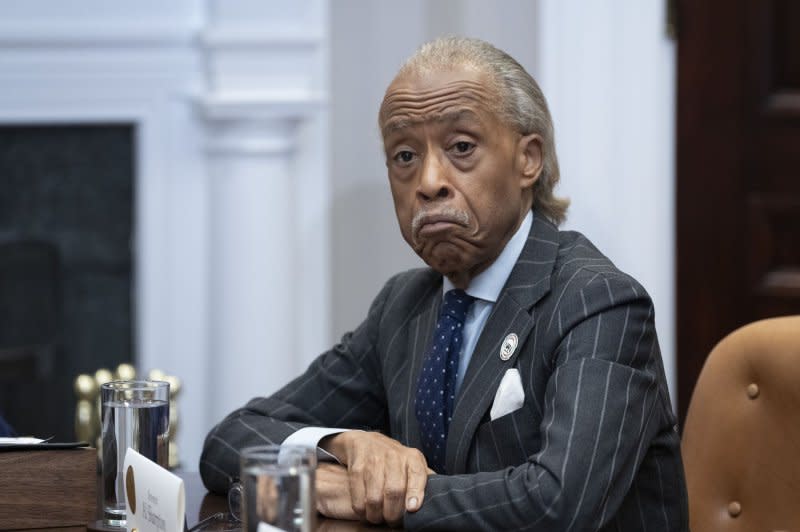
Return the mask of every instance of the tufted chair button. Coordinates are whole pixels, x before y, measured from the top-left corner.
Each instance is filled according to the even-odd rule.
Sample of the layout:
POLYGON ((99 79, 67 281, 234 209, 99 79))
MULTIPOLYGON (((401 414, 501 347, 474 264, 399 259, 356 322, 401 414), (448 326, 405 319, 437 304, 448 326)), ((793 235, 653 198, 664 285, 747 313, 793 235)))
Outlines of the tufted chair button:
POLYGON ((741 504, 737 501, 733 501, 729 503, 728 508, 728 512, 731 517, 735 518, 739 516, 741 512, 741 504))
POLYGON ((747 394, 750 399, 754 399, 757 398, 760 392, 759 386, 755 383, 752 383, 747 386, 747 394))

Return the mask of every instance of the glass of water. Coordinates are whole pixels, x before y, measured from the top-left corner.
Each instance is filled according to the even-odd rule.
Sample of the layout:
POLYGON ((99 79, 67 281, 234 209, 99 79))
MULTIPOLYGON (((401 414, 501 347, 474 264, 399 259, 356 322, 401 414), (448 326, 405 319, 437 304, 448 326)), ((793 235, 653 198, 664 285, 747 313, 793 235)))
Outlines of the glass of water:
POLYGON ((316 460, 315 448, 292 445, 268 445, 242 449, 240 464, 240 482, 233 486, 229 495, 229 502, 236 501, 231 507, 231 512, 242 521, 244 530, 248 532, 257 532, 262 522, 282 530, 293 532, 313 532, 316 528, 315 478, 316 460))
POLYGON ((126 449, 131 448, 156 463, 166 468, 168 464, 169 420, 169 383, 161 381, 134 380, 136 381, 113 381, 101 385, 101 424, 103 507, 103 520, 105 525, 113 527, 126 527, 125 500, 125 481, 123 471, 126 449))

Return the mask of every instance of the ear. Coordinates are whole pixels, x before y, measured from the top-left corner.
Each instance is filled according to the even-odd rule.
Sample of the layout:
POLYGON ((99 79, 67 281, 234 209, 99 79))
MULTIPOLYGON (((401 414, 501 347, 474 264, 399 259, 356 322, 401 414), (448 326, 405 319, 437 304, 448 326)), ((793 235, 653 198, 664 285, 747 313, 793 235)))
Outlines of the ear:
POLYGON ((521 178, 520 185, 522 189, 531 188, 538 179, 541 173, 543 167, 542 140, 538 134, 532 134, 521 137, 517 146, 517 157, 521 178))

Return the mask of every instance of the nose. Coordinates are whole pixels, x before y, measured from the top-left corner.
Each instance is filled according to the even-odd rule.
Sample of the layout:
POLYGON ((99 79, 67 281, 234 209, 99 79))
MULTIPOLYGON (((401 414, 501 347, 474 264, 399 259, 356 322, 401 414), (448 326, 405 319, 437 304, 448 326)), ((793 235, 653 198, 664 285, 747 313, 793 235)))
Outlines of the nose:
POLYGON ((448 169, 439 159, 431 154, 426 157, 422 166, 417 191, 418 198, 424 201, 431 201, 439 199, 446 199, 452 195, 452 191, 449 179, 448 169))

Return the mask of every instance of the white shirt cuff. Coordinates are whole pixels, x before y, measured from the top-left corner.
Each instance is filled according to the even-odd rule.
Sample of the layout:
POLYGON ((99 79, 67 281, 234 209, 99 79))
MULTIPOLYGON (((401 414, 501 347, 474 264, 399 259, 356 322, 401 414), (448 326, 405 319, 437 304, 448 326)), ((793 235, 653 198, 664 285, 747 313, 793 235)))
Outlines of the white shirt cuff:
POLYGON ((330 435, 348 431, 350 429, 315 427, 303 427, 290 435, 281 443, 285 445, 297 445, 316 448, 318 461, 341 463, 334 455, 319 447, 319 442, 325 437, 330 435))

